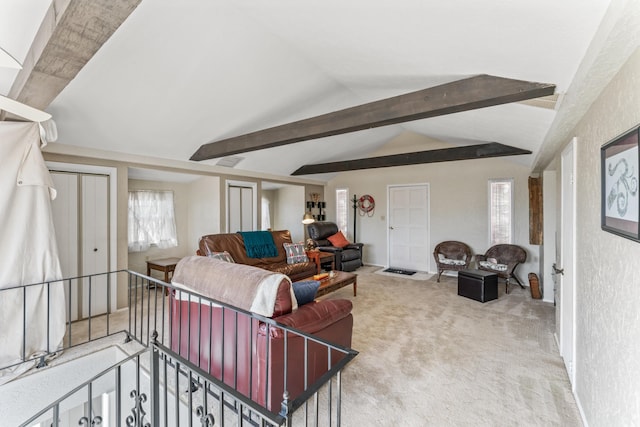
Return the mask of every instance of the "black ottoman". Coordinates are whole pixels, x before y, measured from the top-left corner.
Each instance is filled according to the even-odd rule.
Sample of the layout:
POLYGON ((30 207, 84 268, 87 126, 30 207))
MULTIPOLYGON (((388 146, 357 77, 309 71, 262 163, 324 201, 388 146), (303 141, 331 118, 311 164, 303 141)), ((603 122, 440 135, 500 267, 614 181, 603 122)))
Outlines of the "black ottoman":
POLYGON ((459 271, 458 276, 458 295, 467 297, 484 303, 498 298, 497 274, 491 272, 474 269, 465 270, 459 271))

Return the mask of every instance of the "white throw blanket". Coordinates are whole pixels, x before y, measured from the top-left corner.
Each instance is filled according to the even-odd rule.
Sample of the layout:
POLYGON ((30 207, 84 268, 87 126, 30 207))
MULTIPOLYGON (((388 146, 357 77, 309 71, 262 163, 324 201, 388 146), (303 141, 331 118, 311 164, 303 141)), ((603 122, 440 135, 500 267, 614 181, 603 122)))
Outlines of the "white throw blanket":
MULTIPOLYGON (((203 256, 190 256, 182 259, 177 265, 171 282, 177 286, 230 305, 248 311, 267 317, 273 317, 276 298, 280 283, 284 280, 291 283, 288 276, 258 268, 240 264, 231 263, 203 256)), ((291 285, 290 287, 293 309, 297 309, 297 303, 291 285)))

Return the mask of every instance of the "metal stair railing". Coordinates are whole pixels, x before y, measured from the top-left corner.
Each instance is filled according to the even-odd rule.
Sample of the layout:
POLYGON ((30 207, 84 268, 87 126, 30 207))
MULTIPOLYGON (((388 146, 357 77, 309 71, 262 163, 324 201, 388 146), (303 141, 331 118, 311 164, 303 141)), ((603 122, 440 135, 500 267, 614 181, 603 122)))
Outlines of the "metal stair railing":
MULTIPOLYGON (((110 411, 114 413, 112 425, 151 425, 156 426, 189 425, 199 422, 202 426, 225 425, 244 425, 267 426, 303 424, 324 425, 341 425, 341 409, 342 371, 358 353, 354 350, 336 345, 265 318, 182 289, 176 290, 172 285, 132 271, 120 271, 91 275, 0 290, 0 299, 5 291, 21 292, 26 297, 28 288, 43 286, 49 291, 51 286, 66 286, 65 309, 71 307, 72 287, 89 283, 89 316, 72 322, 67 314, 65 337, 61 344, 52 349, 49 342, 43 354, 31 357, 23 353, 22 362, 34 362, 39 359, 39 366, 44 366, 47 359, 63 350, 88 344, 116 334, 125 334, 125 343, 133 340, 145 347, 57 399, 45 408, 41 409, 21 425, 37 425, 44 420, 54 426, 59 425, 60 411, 68 410, 69 400, 83 390, 86 394, 83 414, 78 425, 99 425, 107 414, 95 410, 100 406, 92 404, 98 394, 110 396, 107 400, 112 402, 110 411), (200 361, 192 361, 170 349, 171 321, 166 295, 173 292, 186 293, 190 300, 196 300, 205 307, 217 306, 234 313, 235 317, 244 316, 265 326, 267 331, 281 329, 284 334, 284 385, 288 384, 286 350, 290 339, 300 336, 304 343, 305 365, 304 391, 291 400, 285 390, 279 412, 270 411, 246 394, 240 392, 224 378, 217 378, 202 368, 200 361), (306 374, 307 354, 310 343, 326 348, 328 363, 326 371, 313 382, 308 380, 306 374), (122 312, 113 312, 115 305, 111 300, 111 287, 126 279, 128 307, 126 318, 127 328, 113 327, 115 315, 122 317, 122 312), (92 309, 91 292, 97 292, 107 299, 108 312, 96 314, 92 309), (126 388, 133 403, 132 409, 124 413, 126 388), (106 289, 93 289, 91 283, 100 282, 106 285, 106 289), (332 363, 332 354, 339 354, 337 362, 332 363), (129 384, 134 377, 136 384, 129 384)), ((28 342, 29 320, 25 313, 22 320, 22 343, 28 342)), ((194 332, 198 335, 212 331, 211 326, 198 323, 194 332)), ((13 363, 0 367, 0 371, 18 365, 13 363)), ((47 299, 46 313, 51 314, 52 307, 47 299)), ((22 304, 26 313, 26 303, 22 304)))

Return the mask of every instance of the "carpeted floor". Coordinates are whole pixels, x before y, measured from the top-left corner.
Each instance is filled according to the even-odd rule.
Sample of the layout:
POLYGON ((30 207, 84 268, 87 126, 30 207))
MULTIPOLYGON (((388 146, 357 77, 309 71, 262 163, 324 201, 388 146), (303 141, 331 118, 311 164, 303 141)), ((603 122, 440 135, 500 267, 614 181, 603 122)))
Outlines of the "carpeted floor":
MULTIPOLYGON (((553 305, 530 298, 530 290, 513 287, 509 295, 504 295, 504 282, 499 283, 499 299, 484 304, 457 295, 457 278, 444 276, 438 284, 433 276, 422 273, 408 276, 381 272, 381 267, 363 267, 358 270, 358 296, 353 298, 353 288, 349 286, 327 295, 321 299, 345 298, 353 302, 354 326, 352 347, 360 353, 346 368, 342 377, 342 425, 348 427, 373 426, 580 426, 581 422, 566 373, 553 337, 555 316, 553 305)), ((124 311, 111 318, 113 331, 126 326, 128 312, 124 311)), ((53 365, 75 357, 72 350, 64 353, 53 365)), ((84 352, 109 344, 110 340, 98 341, 84 352)), ((304 425, 296 416, 293 425, 304 425)))
POLYGON ((358 296, 354 298, 350 287, 342 289, 323 298, 350 298, 354 304, 354 330, 352 347, 361 352, 343 373, 343 401, 342 414, 344 426, 580 426, 581 422, 566 373, 554 340, 554 309, 552 305, 530 297, 529 289, 514 288, 509 294, 504 294, 504 283, 500 282, 498 299, 483 304, 457 295, 457 278, 443 276, 440 283, 430 280, 418 281, 405 277, 374 274, 380 267, 363 267, 358 270, 358 296))

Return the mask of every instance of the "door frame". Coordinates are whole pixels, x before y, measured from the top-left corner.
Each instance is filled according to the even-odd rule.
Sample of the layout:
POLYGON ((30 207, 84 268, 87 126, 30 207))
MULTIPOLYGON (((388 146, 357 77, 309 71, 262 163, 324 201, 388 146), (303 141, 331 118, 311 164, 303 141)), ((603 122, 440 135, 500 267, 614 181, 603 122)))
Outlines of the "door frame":
MULTIPOLYGON (((63 172, 95 174, 108 176, 109 184, 109 213, 108 217, 109 225, 109 261, 108 259, 109 270, 113 272, 117 270, 117 168, 91 165, 67 163, 47 161, 46 165, 49 170, 54 170, 63 172)), ((117 310, 117 286, 111 286, 111 312, 117 310)))
POLYGON ((390 215, 391 211, 390 194, 392 188, 403 187, 422 187, 426 188, 426 195, 427 211, 428 215, 427 220, 425 241, 428 237, 427 246, 427 257, 426 272, 431 273, 431 258, 429 255, 429 250, 431 247, 431 234, 430 227, 431 223, 430 206, 430 197, 431 195, 429 182, 419 183, 395 184, 387 185, 387 208, 386 219, 387 217, 386 237, 387 243, 386 268, 390 267, 391 246, 390 243, 390 222, 391 218, 390 215))
POLYGON ((577 140, 575 136, 561 153, 561 214, 560 265, 566 274, 560 275, 560 322, 559 333, 560 353, 563 358, 573 392, 575 389, 575 383, 576 371, 575 367, 576 353, 576 308, 577 304, 576 297, 576 229, 577 209, 576 205, 577 193, 577 182, 576 178, 577 168, 577 140), (568 228, 565 218, 567 199, 563 191, 566 185, 565 178, 565 170, 568 166, 571 171, 571 210, 569 214, 571 230, 570 245, 567 241, 566 234, 568 228), (565 334, 570 334, 568 343, 565 334), (566 360, 566 355, 570 355, 570 360, 566 360), (569 154, 571 163, 567 163, 569 154))
POLYGON ((555 276, 552 265, 557 262, 557 250, 556 246, 557 236, 556 229, 557 231, 557 174, 556 170, 545 170, 542 175, 543 179, 543 236, 542 255, 541 259, 542 263, 542 269, 543 301, 550 303, 555 303, 555 276))

